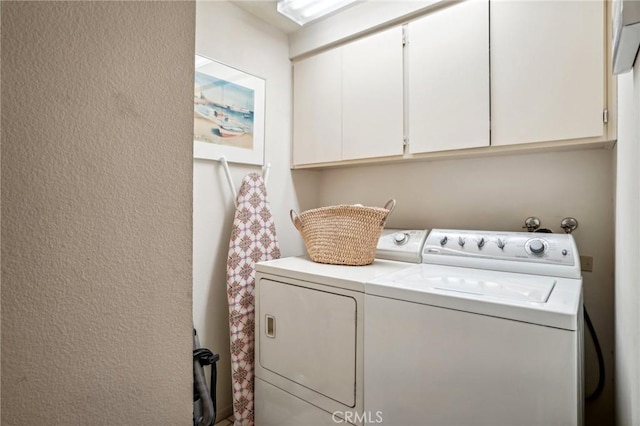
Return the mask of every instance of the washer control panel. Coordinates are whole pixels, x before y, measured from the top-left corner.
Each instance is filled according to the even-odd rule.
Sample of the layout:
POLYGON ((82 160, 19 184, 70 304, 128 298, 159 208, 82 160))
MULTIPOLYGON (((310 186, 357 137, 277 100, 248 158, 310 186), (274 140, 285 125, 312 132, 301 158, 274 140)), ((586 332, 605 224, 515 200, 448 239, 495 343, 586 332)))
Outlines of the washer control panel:
POLYGON ((422 263, 422 251, 429 230, 413 230, 391 229, 384 229, 378 241, 376 253, 376 258, 381 259, 393 260, 414 263, 422 263))
POLYGON ((480 267, 484 269, 495 269, 509 271, 545 274, 545 265, 551 265, 551 270, 556 270, 563 266, 572 270, 571 274, 575 275, 575 269, 580 277, 579 256, 575 242, 572 236, 568 234, 461 230, 441 229, 434 229, 429 234, 423 249, 423 262, 465 267, 480 267), (515 263, 529 263, 525 268, 515 263))

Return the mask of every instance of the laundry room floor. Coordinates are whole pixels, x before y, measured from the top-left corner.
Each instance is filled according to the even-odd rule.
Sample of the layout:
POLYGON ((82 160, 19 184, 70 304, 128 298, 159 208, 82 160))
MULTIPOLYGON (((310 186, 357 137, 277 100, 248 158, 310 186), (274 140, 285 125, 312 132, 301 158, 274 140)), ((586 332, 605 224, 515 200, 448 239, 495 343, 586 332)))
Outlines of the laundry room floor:
POLYGON ((223 419, 214 424, 216 425, 214 426, 233 426, 234 421, 233 414, 225 419, 223 419))

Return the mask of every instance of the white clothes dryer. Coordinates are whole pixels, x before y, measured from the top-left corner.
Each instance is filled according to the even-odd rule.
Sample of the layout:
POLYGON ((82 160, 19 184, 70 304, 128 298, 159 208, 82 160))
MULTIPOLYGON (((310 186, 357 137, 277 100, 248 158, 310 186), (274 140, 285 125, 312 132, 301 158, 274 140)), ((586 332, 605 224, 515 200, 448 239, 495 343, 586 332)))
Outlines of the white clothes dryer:
POLYGON ((369 421, 364 416, 364 305, 365 283, 379 277, 408 268, 421 260, 421 251, 428 231, 408 231, 386 230, 383 234, 378 245, 379 251, 373 264, 365 266, 345 266, 314 263, 306 257, 291 257, 257 264, 255 299, 256 308, 255 349, 255 419, 258 426, 281 425, 324 425, 349 424, 360 425, 369 421))
POLYGON ((364 351, 365 411, 378 413, 383 425, 581 425, 583 414, 583 337, 582 283, 578 251, 571 235, 448 230, 431 230, 424 247, 422 264, 391 273, 367 283, 365 298, 364 351))

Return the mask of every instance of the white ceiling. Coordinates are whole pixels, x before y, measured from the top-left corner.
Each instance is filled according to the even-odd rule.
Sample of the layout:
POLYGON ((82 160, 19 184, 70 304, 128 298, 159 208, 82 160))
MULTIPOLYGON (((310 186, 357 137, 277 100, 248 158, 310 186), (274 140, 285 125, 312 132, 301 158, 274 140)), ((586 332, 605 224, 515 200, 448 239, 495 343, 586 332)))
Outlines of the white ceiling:
POLYGON ((292 33, 298 30, 302 27, 277 12, 276 5, 277 1, 273 0, 229 0, 230 2, 249 13, 254 15, 262 20, 288 34, 292 33))

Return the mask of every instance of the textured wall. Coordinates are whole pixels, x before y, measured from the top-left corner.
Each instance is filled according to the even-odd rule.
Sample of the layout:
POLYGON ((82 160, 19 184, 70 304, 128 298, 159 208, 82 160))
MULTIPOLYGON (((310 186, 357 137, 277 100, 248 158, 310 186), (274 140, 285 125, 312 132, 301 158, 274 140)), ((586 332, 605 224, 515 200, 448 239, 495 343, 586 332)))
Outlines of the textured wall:
MULTIPOLYGON (((382 205, 389 198, 397 198, 397 206, 386 227, 477 229, 520 231, 526 217, 535 216, 540 218, 543 226, 562 233, 559 225, 562 217, 573 216, 579 221, 579 228, 573 233, 581 255, 592 256, 594 261, 593 272, 583 272, 584 284, 584 299, 604 352, 607 371, 606 390, 600 399, 586 405, 586 425, 610 424, 613 418, 613 284, 614 255, 612 150, 581 151, 448 160, 406 164, 359 167, 324 171, 321 180, 320 205, 358 202, 367 205, 382 205)), ((598 377, 597 360, 590 337, 585 332, 586 386, 588 393, 595 389, 598 377)))
POLYGON ((191 422, 192 366, 191 361, 192 101, 195 5, 189 2, 2 2, 2 340, 2 420, 5 425, 45 424, 50 425, 185 425, 191 422))
MULTIPOLYGON (((277 233, 283 256, 297 255, 304 252, 302 241, 297 231, 291 224, 288 213, 291 208, 301 210, 316 207, 318 172, 290 171, 291 131, 291 66, 288 56, 288 44, 286 35, 228 2, 216 1, 197 2, 196 33, 196 51, 200 54, 266 79, 265 160, 272 165, 267 188, 276 226, 277 233)), ((218 372, 218 406, 221 417, 231 413, 231 380, 229 344, 228 309, 226 291, 226 260, 234 212, 233 195, 229 188, 221 165, 215 161, 197 159, 193 161, 194 223, 193 235, 194 267, 193 285, 194 296, 193 317, 202 345, 221 355, 218 372)), ((244 175, 260 168, 239 164, 229 164, 237 190, 244 175)))
POLYGON ((616 280, 615 290, 616 298, 616 343, 616 407, 617 425, 640 425, 640 266, 638 262, 640 258, 640 170, 638 166, 640 159, 640 59, 636 59, 634 71, 618 76, 619 110, 619 122, 617 152, 616 233, 616 260, 615 264, 616 280))

